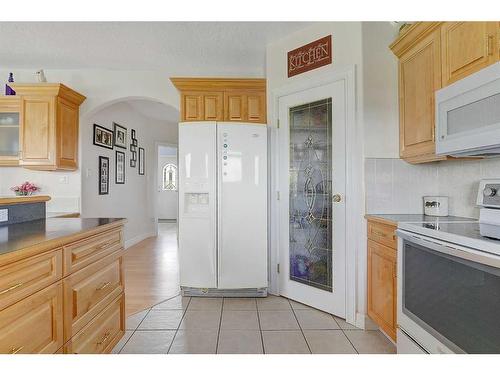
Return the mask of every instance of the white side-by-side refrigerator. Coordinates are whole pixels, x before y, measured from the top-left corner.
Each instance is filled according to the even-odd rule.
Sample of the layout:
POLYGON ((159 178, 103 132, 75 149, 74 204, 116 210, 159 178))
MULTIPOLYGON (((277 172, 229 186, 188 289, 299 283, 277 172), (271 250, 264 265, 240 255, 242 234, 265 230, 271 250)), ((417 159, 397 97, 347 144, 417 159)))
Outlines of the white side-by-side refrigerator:
POLYGON ((268 279, 267 220, 267 126, 260 124, 225 122, 186 122, 179 124, 179 161, 179 238, 180 282, 183 295, 238 296, 261 296, 267 294, 268 279))

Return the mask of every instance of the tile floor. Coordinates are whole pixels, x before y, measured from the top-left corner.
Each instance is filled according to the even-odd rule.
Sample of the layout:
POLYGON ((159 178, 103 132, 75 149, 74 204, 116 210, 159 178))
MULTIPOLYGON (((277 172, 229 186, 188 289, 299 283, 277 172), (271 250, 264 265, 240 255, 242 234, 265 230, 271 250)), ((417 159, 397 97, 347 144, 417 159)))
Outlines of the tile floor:
POLYGON ((363 331, 347 323, 342 319, 282 297, 271 296, 262 299, 244 298, 195 298, 176 296, 147 310, 134 314, 127 319, 127 332, 114 349, 112 353, 132 354, 136 353, 153 354, 216 354, 275 354, 311 353, 316 354, 395 353, 395 346, 379 331, 363 331))

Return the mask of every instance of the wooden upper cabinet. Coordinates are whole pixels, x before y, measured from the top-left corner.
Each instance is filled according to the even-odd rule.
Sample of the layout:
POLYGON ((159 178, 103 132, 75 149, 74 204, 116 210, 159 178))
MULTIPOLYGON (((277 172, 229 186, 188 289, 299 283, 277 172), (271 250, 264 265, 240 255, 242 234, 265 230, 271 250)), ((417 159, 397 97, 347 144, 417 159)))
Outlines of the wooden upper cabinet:
POLYGON ((400 142, 400 157, 413 162, 423 158, 427 160, 436 160, 435 151, 435 105, 434 92, 441 87, 440 50, 440 30, 435 30, 405 52, 401 57, 399 62, 400 142))
POLYGON ((442 58, 442 84, 445 86, 477 71, 499 60, 498 36, 499 28, 499 22, 447 22, 442 25, 441 30, 442 58))
POLYGON ((61 84, 40 83, 42 84, 12 84, 13 88, 20 99, 21 144, 19 164, 27 168, 43 170, 77 170, 78 155, 79 106, 85 100, 84 96, 61 84))
POLYGON ((221 78, 170 78, 175 86, 181 93, 181 121, 224 121, 249 122, 265 124, 267 122, 266 107, 266 83, 265 79, 243 79, 221 78))
POLYGON ((2 96, 0 99, 0 166, 17 166, 19 163, 20 141, 20 130, 21 126, 20 119, 20 102, 18 97, 14 96, 2 96))

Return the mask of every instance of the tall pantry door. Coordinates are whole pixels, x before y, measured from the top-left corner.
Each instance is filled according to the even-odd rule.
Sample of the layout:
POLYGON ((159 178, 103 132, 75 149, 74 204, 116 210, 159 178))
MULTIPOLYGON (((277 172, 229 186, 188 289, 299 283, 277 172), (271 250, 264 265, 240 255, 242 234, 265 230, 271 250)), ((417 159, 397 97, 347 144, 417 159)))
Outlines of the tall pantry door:
POLYGON ((219 224, 218 235, 219 252, 218 257, 218 287, 222 289, 251 288, 258 288, 267 287, 268 282, 267 259, 268 255, 267 248, 267 126, 232 122, 230 123, 218 123, 217 129, 218 167, 219 178, 218 187, 218 220, 219 224))
POLYGON ((216 122, 187 122, 179 124, 178 166, 179 180, 179 240, 180 282, 181 287, 206 288, 217 288, 217 275, 216 199, 216 122))

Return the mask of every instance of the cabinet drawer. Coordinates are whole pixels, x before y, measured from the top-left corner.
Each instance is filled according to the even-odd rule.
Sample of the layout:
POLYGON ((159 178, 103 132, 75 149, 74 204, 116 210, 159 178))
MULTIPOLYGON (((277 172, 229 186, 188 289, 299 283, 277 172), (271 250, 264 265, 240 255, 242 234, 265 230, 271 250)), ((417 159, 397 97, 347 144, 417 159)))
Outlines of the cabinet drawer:
POLYGON ((64 287, 64 319, 65 328, 64 333, 65 341, 69 339, 80 330, 117 297, 123 293, 124 289, 121 251, 110 255, 75 273, 64 279, 63 283, 64 287))
POLYGON ((397 248, 397 239, 395 233, 396 226, 393 226, 379 223, 370 221, 368 221, 368 239, 369 239, 395 249, 397 248))
POLYGON ((20 354, 37 353, 55 353, 63 344, 62 293, 62 283, 60 281, 5 309, 0 312, 0 353, 20 354))
POLYGON ((62 278, 62 249, 57 250, 38 256, 9 264, 0 268, 0 311, 5 308, 57 281, 62 278))
POLYGON ((92 321, 77 334, 65 345, 64 352, 74 354, 90 354, 109 353, 124 334, 124 297, 123 294, 116 299, 92 321))
POLYGON ((123 247, 123 238, 122 229, 118 228, 113 230, 96 235, 68 245, 64 246, 64 274, 67 275, 81 269, 86 266, 118 250, 123 247))

